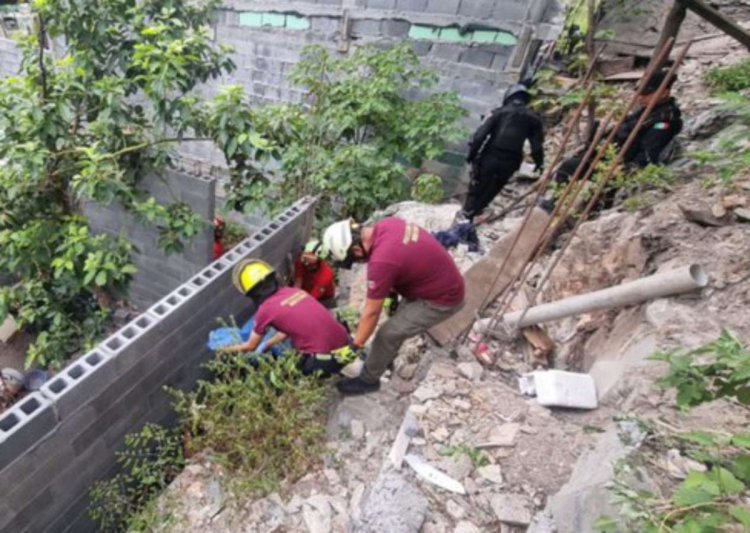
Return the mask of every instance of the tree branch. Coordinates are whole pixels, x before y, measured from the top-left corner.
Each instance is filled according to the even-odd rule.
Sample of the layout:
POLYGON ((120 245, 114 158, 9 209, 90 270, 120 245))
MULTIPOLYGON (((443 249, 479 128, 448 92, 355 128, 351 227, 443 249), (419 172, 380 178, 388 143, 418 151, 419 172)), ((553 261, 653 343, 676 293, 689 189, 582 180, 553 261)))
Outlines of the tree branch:
POLYGON ((42 15, 38 14, 39 21, 38 40, 39 50, 38 61, 40 72, 40 80, 42 96, 42 100, 46 103, 48 94, 47 81, 47 75, 44 63, 44 53, 45 31, 45 23, 42 15))

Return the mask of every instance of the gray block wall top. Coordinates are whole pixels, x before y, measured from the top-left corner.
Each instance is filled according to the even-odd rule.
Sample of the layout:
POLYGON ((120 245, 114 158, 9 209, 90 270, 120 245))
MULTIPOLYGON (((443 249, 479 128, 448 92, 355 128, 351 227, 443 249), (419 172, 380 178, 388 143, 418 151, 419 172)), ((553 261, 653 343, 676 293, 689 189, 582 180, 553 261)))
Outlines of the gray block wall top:
POLYGON ((248 256, 261 257, 282 271, 290 252, 306 242, 312 227, 314 211, 313 200, 303 199, 263 226, 258 233, 242 242, 218 260, 205 267, 82 357, 74 361, 47 382, 40 391, 29 395, 0 416, 0 486, 14 488, 4 493, 0 507, 0 532, 37 531, 64 531, 71 524, 77 524, 75 532, 92 530, 81 501, 93 481, 107 475, 114 466, 114 452, 122 446, 124 434, 137 430, 147 421, 164 422, 174 416, 170 411, 171 398, 162 390, 165 385, 184 390, 193 386, 197 379, 208 377, 201 365, 212 355, 206 346, 209 331, 217 327, 216 317, 236 317, 242 324, 253 310, 247 299, 236 291, 231 282, 231 271, 235 264, 248 256), (65 525, 59 520, 63 514, 66 518, 65 525))

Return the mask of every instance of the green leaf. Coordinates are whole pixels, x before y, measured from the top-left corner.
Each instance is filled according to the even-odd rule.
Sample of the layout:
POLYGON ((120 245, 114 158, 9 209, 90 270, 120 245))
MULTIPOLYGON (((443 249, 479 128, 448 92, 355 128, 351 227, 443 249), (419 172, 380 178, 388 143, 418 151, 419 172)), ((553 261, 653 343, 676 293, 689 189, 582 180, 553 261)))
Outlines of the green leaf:
POLYGON ((743 448, 750 449, 750 434, 739 434, 741 435, 736 435, 731 438, 731 445, 743 448))
POLYGON ((106 285, 107 281, 107 276, 105 271, 99 271, 97 275, 96 276, 95 281, 96 285, 101 287, 102 286, 106 285))
POLYGON ((721 492, 718 484, 709 477, 707 473, 699 472, 690 472, 687 477, 677 489, 674 493, 672 499, 675 505, 682 507, 686 507, 714 500, 721 492))
POLYGON ((748 508, 740 506, 731 506, 728 512, 734 518, 741 524, 750 532, 750 511, 748 508))
POLYGON ((730 469, 736 477, 742 480, 746 483, 750 484, 750 456, 744 455, 734 458, 730 465, 730 469))
POLYGON ((680 438, 687 441, 695 443, 701 446, 708 447, 715 446, 717 442, 716 439, 716 434, 702 431, 696 431, 680 435, 680 438))

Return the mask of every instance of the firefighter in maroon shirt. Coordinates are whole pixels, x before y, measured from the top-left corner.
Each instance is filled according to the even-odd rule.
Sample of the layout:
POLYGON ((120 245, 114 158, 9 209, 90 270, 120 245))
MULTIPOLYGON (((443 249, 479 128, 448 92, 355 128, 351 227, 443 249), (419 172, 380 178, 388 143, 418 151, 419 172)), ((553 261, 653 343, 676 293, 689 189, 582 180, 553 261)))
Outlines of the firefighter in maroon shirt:
POLYGON ((309 293, 326 307, 331 308, 335 306, 335 296, 336 292, 335 273, 329 264, 319 256, 321 249, 321 243, 317 240, 311 240, 305 247, 302 253, 295 262, 294 271, 294 287, 302 289, 309 293))
POLYGON ((343 268, 349 268, 354 261, 367 262, 367 297, 365 307, 353 340, 354 349, 359 350, 375 331, 385 299, 394 291, 406 300, 391 318, 381 326, 374 338, 371 349, 359 377, 341 380, 337 385, 343 394, 362 394, 379 389, 379 378, 397 356, 400 347, 406 339, 422 333, 459 311, 464 302, 464 281, 451 256, 431 234, 415 224, 389 217, 369 227, 362 227, 350 220, 335 223, 326 230, 323 239, 324 247, 343 268))
POLYGON ((291 341, 292 345, 302 356, 302 371, 305 375, 320 371, 325 375, 336 374, 346 365, 356 359, 357 355, 350 345, 349 336, 344 326, 319 302, 308 293, 298 288, 280 287, 273 268, 261 260, 249 259, 238 263, 233 272, 233 282, 237 289, 251 299, 256 310, 254 330, 246 343, 232 346, 225 350, 232 352, 254 352, 258 347, 270 326, 279 332, 265 344, 267 349, 287 339, 291 341))

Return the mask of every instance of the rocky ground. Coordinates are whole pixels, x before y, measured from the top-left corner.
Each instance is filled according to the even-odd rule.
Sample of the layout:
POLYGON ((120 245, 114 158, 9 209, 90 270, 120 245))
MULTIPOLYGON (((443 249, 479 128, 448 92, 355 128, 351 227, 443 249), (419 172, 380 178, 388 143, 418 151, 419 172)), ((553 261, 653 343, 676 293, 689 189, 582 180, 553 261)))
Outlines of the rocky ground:
MULTIPOLYGON (((469 350, 458 350, 458 359, 422 338, 405 344, 393 372, 376 395, 335 400, 329 416, 327 451, 321 468, 264 499, 240 502, 226 495, 222 480, 228 475, 204 457, 193 462, 162 497, 159 508, 171 518, 163 522, 162 531, 341 533, 345 532, 406 533, 546 532, 575 533, 590 531, 590 523, 609 508, 605 483, 611 478, 611 462, 626 455, 638 436, 632 425, 616 422, 626 415, 645 417, 673 427, 700 427, 739 431, 748 427, 748 413, 727 402, 704 406, 686 415, 673 408, 673 397, 653 385, 664 370, 662 364, 645 359, 657 349, 692 348, 715 339, 722 329, 729 329, 745 343, 750 342, 750 323, 745 316, 750 302, 750 224, 741 211, 750 205, 750 176, 735 176, 731 185, 719 186, 708 182, 706 171, 683 156, 672 165, 679 178, 670 191, 657 194, 652 205, 633 213, 615 209, 583 224, 542 294, 542 301, 550 301, 690 264, 701 264, 711 276, 709 286, 701 292, 650 302, 639 307, 586 314, 551 323, 544 328, 555 346, 554 367, 590 373, 597 383, 600 405, 593 411, 547 409, 520 394, 515 379, 535 366, 525 341, 484 337, 494 364, 480 365, 469 350), (416 474, 423 462, 449 477, 453 490, 440 488, 447 480, 416 474)), ((711 65, 737 60, 739 51, 721 38, 704 41, 685 65, 678 90, 688 121, 684 153, 710 146, 732 120, 717 110, 696 73, 711 65)), ((407 202, 388 212, 417 222, 434 231, 448 227, 459 205, 427 206, 407 202)), ((480 244, 485 251, 521 221, 519 212, 479 229, 480 244)), ((675 450, 665 450, 652 476, 678 479, 686 466, 675 450)), ((352 288, 345 297, 356 306, 362 300, 363 272, 360 268, 342 280, 352 288)), ((453 253, 464 271, 482 257, 461 246, 453 253)), ((530 288, 559 251, 553 251, 536 266, 528 282, 530 288)), ((511 200, 500 197, 496 210, 508 206, 511 200)), ((516 196, 525 190, 523 183, 510 189, 516 196)))

